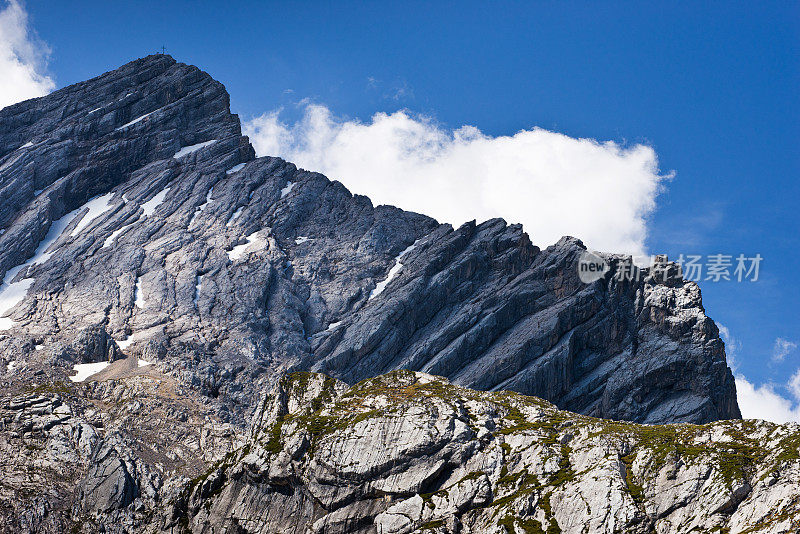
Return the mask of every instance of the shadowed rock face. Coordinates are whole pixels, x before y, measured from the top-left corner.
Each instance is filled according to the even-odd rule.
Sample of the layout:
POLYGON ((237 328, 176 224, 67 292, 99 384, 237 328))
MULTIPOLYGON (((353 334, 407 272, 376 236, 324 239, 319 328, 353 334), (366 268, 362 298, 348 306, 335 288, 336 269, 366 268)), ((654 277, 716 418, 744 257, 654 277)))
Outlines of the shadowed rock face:
MULTIPOLYGON (((485 390, 507 389, 548 399, 562 408, 598 417, 654 423, 740 418, 733 380, 715 324, 704 313, 698 287, 673 273, 667 281, 617 282, 612 275, 587 286, 578 280, 576 261, 584 247, 577 239, 565 238, 545 251, 533 246, 521 227, 497 219, 454 229, 423 215, 371 204, 368 198, 350 193, 339 183, 276 158, 255 158, 222 85, 201 71, 161 55, 140 59, 100 77, 0 110, 0 272, 5 278, 1 291, 23 289, 24 298, 0 315, 0 347, 6 388, 33 380, 65 380, 76 363, 139 357, 195 395, 223 420, 242 424, 260 393, 288 370, 318 370, 350 383, 401 367, 444 376, 457 384, 485 390)), ((96 378, 120 378, 113 365, 96 378)), ((117 500, 129 498, 122 482, 117 500)))

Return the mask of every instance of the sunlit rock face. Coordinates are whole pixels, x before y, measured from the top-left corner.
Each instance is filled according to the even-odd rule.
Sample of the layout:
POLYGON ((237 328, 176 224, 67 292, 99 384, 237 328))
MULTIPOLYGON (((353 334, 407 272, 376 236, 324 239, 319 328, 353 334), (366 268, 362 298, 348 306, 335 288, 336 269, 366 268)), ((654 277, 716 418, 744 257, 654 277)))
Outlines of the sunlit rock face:
POLYGON ((578 279, 576 261, 583 244, 568 237, 544 251, 532 245, 520 226, 495 220, 454 229, 421 215, 373 204, 337 183, 276 158, 255 158, 222 85, 199 70, 160 55, 139 60, 97 78, 2 110, 0 119, 0 270, 6 295, 0 349, 4 359, 66 377, 74 364, 144 354, 162 371, 214 398, 233 418, 251 406, 255 393, 287 369, 315 369, 351 383, 396 368, 426 371, 478 389, 509 389, 546 398, 565 408, 595 416, 646 422, 707 421, 738 416, 733 383, 715 325, 704 314, 697 287, 674 276, 666 282, 617 283, 612 273, 588 286, 578 279), (101 340, 83 343, 88 328, 101 340))
MULTIPOLYGON (((641 280, 620 282, 615 275, 624 257, 604 255, 611 268, 599 280, 586 284, 578 278, 578 261, 585 248, 578 239, 566 238, 541 251, 521 228, 498 219, 457 228, 353 194, 338 182, 274 157, 256 158, 222 85, 200 70, 156 54, 91 80, 0 110, 0 404, 6 426, 0 427, 8 484, 0 489, 10 531, 62 531, 79 518, 93 517, 108 531, 113 521, 134 532, 167 500, 183 498, 186 483, 245 444, 251 417, 263 397, 289 371, 319 371, 348 385, 401 368, 445 377, 454 384, 483 391, 508 390, 547 399, 560 408, 589 416, 646 423, 706 422, 740 418, 734 383, 715 324, 705 314, 697 285, 683 280, 674 267, 661 282, 645 271, 641 280), (34 464, 48 468, 34 476, 25 469, 34 464)), ((444 505, 458 511, 490 498, 496 481, 476 477, 459 490, 464 495, 444 505)), ((301 502, 314 518, 321 498, 331 510, 351 498, 338 491, 301 502)), ((385 532, 404 529, 399 515, 370 502, 357 505, 380 511, 385 532)), ((390 446, 414 438, 414 418, 386 437, 390 446)), ((461 428, 447 428, 440 444, 474 440, 461 428)), ((409 473, 403 496, 425 486, 409 473)))
POLYGON ((397 371, 350 387, 323 375, 298 373, 283 381, 264 403, 254 421, 252 435, 246 445, 188 485, 164 510, 158 524, 164 529, 183 524, 195 532, 219 532, 240 524, 245 532, 438 533, 590 533, 611 532, 680 534, 688 532, 793 533, 800 523, 800 426, 731 419, 701 426, 686 424, 644 425, 601 420, 559 410, 549 403, 508 392, 484 392, 453 386, 443 379, 420 373, 397 371))

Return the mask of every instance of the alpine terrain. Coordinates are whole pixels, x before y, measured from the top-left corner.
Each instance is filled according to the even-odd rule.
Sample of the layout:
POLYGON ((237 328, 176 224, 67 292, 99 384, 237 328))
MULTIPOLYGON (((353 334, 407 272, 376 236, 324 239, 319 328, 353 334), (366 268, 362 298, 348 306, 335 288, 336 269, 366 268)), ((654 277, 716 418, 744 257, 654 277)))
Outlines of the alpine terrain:
POLYGON ((570 236, 543 250, 535 246, 521 227, 499 219, 452 228, 426 216, 372 203, 336 182, 275 157, 256 157, 222 85, 200 70, 154 54, 91 80, 0 110, 0 530, 4 532, 404 533, 797 532, 800 526, 800 426, 741 420, 733 378, 717 328, 703 308, 699 288, 668 263, 665 275, 622 281, 614 274, 626 257, 605 253, 611 271, 590 285, 579 281, 577 263, 586 247, 570 236))

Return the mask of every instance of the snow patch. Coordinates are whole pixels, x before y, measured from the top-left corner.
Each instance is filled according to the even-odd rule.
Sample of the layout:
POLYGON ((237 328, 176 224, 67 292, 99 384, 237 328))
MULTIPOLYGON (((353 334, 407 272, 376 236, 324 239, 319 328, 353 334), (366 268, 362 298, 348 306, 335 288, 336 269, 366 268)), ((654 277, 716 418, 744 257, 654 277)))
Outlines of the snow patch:
POLYGON ((13 373, 18 369, 19 365, 19 363, 15 360, 11 361, 7 364, 7 372, 9 373, 13 373))
POLYGON ((26 143, 18 148, 19 149, 23 149, 28 148, 34 146, 34 144, 30 141, 26 143))
POLYGON ((91 114, 96 112, 102 109, 102 107, 98 107, 88 112, 87 114, 91 114))
POLYGON ((91 376, 103 370, 109 366, 109 362, 99 362, 95 363, 78 364, 74 365, 74 370, 78 373, 74 376, 70 376, 69 379, 73 382, 82 382, 91 376))
POLYGON ((146 306, 146 301, 144 297, 142 288, 141 283, 141 278, 138 276, 135 285, 135 294, 134 303, 136 307, 142 309, 146 306))
POLYGON ((212 197, 214 188, 212 186, 208 192, 206 196, 205 201, 202 205, 198 206, 195 211, 192 218, 189 223, 187 227, 191 227, 194 222, 202 211, 204 211, 208 204, 212 201, 212 197))
POLYGON ((154 113, 156 112, 154 111, 149 113, 148 113, 137 118, 123 125, 116 128, 114 129, 117 131, 125 129, 145 119, 154 113))
POLYGON ((232 226, 235 221, 241 214, 244 208, 243 206, 240 206, 232 215, 226 224, 227 228, 228 227, 232 226))
POLYGON ((260 236, 260 230, 246 237, 247 243, 234 246, 233 249, 227 252, 230 260, 233 261, 240 259, 247 253, 251 252, 264 247, 268 241, 260 236))
POLYGON ((90 200, 80 208, 78 208, 78 211, 83 211, 83 209, 88 208, 87 212, 73 229, 70 234, 70 236, 74 236, 79 233, 93 221, 101 215, 111 209, 112 206, 110 202, 115 193, 111 192, 101 196, 96 197, 90 200))
POLYGON ((197 307, 200 294, 202 287, 203 275, 197 275, 196 277, 195 292, 193 300, 195 307, 197 307))
POLYGON ((402 271, 403 265, 400 261, 404 256, 416 248, 418 240, 401 252, 395 259, 395 263, 388 273, 387 278, 383 281, 378 283, 369 296, 368 300, 375 298, 383 292, 388 284, 402 271))
POLYGON ((298 245, 306 242, 309 241, 309 238, 305 236, 300 236, 295 239, 295 243, 298 244, 298 245))
MULTIPOLYGON (((22 301, 25 297, 29 288, 34 282, 34 278, 25 278, 16 282, 11 282, 26 265, 24 264, 7 271, 0 289, 0 316, 6 313, 22 301)), ((15 324, 13 320, 6 318, 0 318, 0 330, 6 330, 11 328, 15 324)))
POLYGON ((5 163, 3 163, 0 167, 0 171, 4 170, 10 167, 20 159, 20 158, 25 154, 21 153, 15 156, 5 163))
POLYGON ((149 337, 149 334, 145 332, 139 332, 131 335, 122 340, 115 340, 115 341, 119 348, 123 351, 127 350, 129 346, 135 342, 140 341, 149 337))
POLYGON ((289 181, 285 187, 281 190, 281 198, 283 198, 287 196, 292 190, 296 184, 293 182, 289 181))
POLYGON ((155 211, 158 206, 163 202, 171 187, 167 186, 148 201, 141 205, 144 211, 144 217, 148 217, 152 215, 155 211))
POLYGON ((335 329, 342 324, 342 321, 338 321, 336 322, 330 323, 327 328, 328 331, 331 331, 335 329))
POLYGON ((44 347, 44 345, 42 344, 36 344, 34 348, 37 351, 41 351, 44 347))
POLYGON ((117 237, 120 235, 136 223, 138 221, 134 221, 134 222, 127 224, 116 230, 105 240, 103 246, 100 248, 105 248, 113 244, 117 237))
POLYGON ((226 171, 226 174, 230 175, 235 173, 243 169, 246 164, 247 163, 241 163, 237 165, 226 171))
POLYGON ((137 366, 140 367, 149 366, 154 364, 140 358, 138 359, 137 360, 137 366))
POLYGON ((27 263, 32 265, 45 263, 52 255, 53 251, 48 250, 57 240, 77 215, 82 207, 65 215, 52 223, 48 232, 45 237, 40 243, 36 250, 33 258, 27 263))
POLYGON ((181 148, 173 157, 176 159, 178 159, 202 149, 218 141, 216 140, 212 140, 181 148))
MULTIPOLYGON (((0 316, 4 315, 25 298, 28 290, 34 282, 34 278, 26 278, 12 283, 12 281, 22 270, 27 274, 28 267, 38 264, 43 264, 52 256, 53 252, 49 250, 76 216, 80 210, 75 210, 52 222, 47 234, 39 244, 32 258, 22 264, 7 271, 0 286, 0 316)), ((10 318, 0 317, 0 331, 12 328, 17 323, 10 318)))

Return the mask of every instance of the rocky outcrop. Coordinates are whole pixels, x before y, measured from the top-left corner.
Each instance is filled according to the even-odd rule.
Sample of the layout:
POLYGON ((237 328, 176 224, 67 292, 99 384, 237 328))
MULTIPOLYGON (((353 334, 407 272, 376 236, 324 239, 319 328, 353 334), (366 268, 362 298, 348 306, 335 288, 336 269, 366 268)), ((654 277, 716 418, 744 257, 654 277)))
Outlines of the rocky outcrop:
POLYGON ((482 392, 453 385, 443 378, 407 371, 396 371, 352 386, 318 373, 295 373, 284 378, 259 404, 247 434, 215 419, 214 413, 193 405, 167 377, 137 376, 52 390, 41 386, 34 392, 0 399, 0 466, 0 532, 144 533, 148 532, 349 533, 581 533, 614 532, 643 533, 726 532, 730 534, 793 533, 800 528, 800 425, 738 420, 704 424, 645 425, 603 420, 560 410, 546 401, 509 392, 482 392))
POLYGON ((79 385, 30 385, 29 393, 0 397, 0 533, 137 532, 161 505, 175 484, 181 484, 189 477, 201 475, 207 468, 244 444, 246 436, 191 399, 174 381, 151 370, 151 374, 79 385))
POLYGON ((578 279, 576 261, 585 248, 578 239, 567 238, 541 251, 520 227, 496 220, 454 228, 418 214, 378 205, 315 173, 305 171, 277 158, 255 158, 222 85, 198 69, 159 55, 138 60, 97 78, 0 110, 0 345, 6 387, 15 392, 40 374, 39 383, 65 381, 76 364, 141 358, 188 389, 226 421, 244 425, 261 392, 289 370, 316 370, 350 383, 401 367, 445 376, 457 384, 485 390, 509 389, 545 398, 563 408, 599 417, 652 423, 681 421, 702 422, 739 417, 734 384, 715 325, 705 314, 697 286, 674 273, 666 280, 617 281, 613 270, 596 283, 584 284, 578 279))
POLYGON ((453 386, 443 379, 420 373, 398 371, 348 387, 322 375, 297 374, 284 381, 258 414, 251 439, 244 448, 187 485, 179 498, 171 502, 164 517, 150 528, 179 532, 391 533, 594 533, 598 532, 659 533, 711 532, 772 534, 797 532, 800 526, 800 426, 750 421, 726 421, 702 425, 681 424, 654 426, 605 421, 558 410, 545 401, 508 392, 486 393, 453 386))

